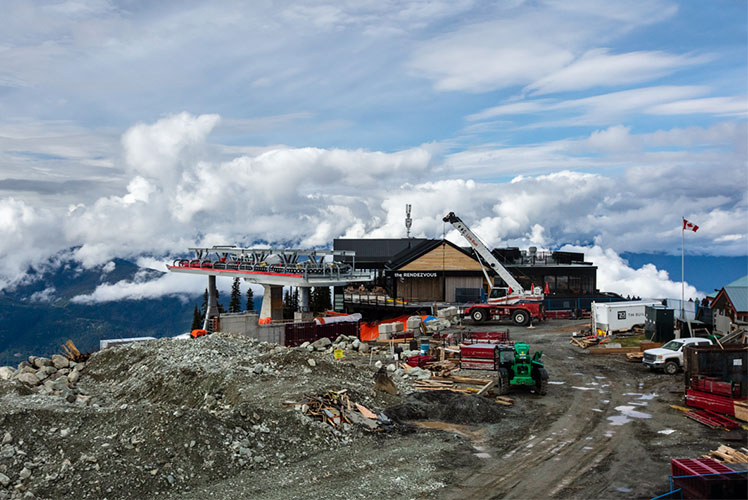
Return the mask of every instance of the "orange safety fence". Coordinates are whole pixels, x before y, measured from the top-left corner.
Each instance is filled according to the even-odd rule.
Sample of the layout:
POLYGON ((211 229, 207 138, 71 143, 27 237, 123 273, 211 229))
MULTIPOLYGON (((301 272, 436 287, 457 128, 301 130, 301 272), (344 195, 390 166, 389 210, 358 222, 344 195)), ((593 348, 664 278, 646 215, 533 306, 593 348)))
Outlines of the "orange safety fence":
MULTIPOLYGON (((403 329, 405 332, 407 325, 407 321, 410 315, 403 315, 397 317, 376 322, 362 322, 360 325, 360 339, 363 341, 369 341, 374 340, 379 337, 379 332, 378 328, 380 324, 387 323, 391 323, 400 322, 404 324, 403 329)), ((429 316, 420 316, 424 319, 429 316)))

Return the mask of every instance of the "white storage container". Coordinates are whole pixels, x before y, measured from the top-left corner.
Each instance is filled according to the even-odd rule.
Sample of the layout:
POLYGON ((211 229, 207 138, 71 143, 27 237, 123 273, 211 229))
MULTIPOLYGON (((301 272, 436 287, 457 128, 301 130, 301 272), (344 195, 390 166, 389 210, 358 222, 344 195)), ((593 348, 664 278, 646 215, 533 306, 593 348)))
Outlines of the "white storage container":
POLYGON ((645 306, 662 305, 660 301, 625 301, 627 302, 592 303, 592 314, 593 330, 602 335, 606 335, 616 331, 624 331, 629 330, 635 325, 639 324, 644 325, 645 321, 645 306))

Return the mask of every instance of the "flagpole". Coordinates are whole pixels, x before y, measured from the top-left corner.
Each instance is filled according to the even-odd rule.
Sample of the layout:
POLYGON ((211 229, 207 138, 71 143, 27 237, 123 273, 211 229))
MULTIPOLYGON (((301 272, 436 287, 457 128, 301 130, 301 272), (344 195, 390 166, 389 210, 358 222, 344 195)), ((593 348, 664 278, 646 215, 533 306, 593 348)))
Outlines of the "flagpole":
POLYGON ((683 221, 682 222, 682 267, 682 285, 681 308, 681 320, 685 320, 684 307, 684 247, 685 219, 686 218, 682 217, 683 221))

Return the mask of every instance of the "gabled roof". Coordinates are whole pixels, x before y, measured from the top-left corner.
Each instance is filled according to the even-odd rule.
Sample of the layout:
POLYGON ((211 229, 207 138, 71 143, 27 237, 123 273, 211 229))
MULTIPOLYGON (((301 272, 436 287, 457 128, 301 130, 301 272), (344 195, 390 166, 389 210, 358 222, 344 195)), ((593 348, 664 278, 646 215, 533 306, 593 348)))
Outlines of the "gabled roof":
POLYGON ((724 294, 736 312, 743 313, 748 312, 748 275, 725 286, 717 295, 715 301, 719 299, 720 296, 724 294))
POLYGON ((748 275, 745 276, 725 286, 725 288, 730 287, 748 287, 748 275))
POLYGON ((391 260, 387 263, 386 267, 391 270, 398 269, 417 259, 434 249, 440 247, 443 242, 471 258, 477 261, 477 259, 472 252, 456 245, 448 240, 431 239, 423 241, 416 245, 411 248, 406 249, 393 256, 391 260))

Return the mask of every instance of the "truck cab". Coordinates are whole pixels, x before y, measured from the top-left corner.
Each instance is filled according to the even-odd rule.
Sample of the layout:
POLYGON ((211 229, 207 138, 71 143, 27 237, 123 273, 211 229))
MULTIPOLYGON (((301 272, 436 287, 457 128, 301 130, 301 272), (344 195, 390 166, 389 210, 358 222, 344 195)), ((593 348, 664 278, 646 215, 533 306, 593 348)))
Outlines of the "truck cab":
POLYGON ((671 340, 659 348, 645 350, 642 359, 643 364, 651 369, 663 369, 665 373, 672 375, 676 373, 683 367, 684 359, 683 352, 686 346, 692 346, 696 347, 712 345, 711 339, 691 337, 671 340))

